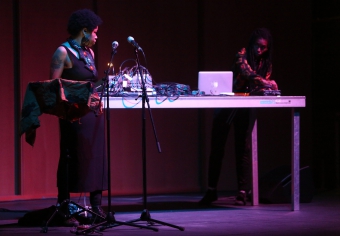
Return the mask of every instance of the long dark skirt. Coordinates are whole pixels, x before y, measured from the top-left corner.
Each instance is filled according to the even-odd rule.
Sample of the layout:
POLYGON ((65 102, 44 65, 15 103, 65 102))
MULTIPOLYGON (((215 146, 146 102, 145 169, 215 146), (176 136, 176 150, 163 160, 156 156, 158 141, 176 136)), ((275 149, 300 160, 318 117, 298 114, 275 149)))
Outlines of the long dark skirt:
POLYGON ((88 113, 78 121, 72 122, 73 123, 60 119, 59 118, 60 134, 60 157, 57 175, 57 185, 59 189, 69 190, 69 192, 92 192, 98 190, 107 190, 107 164, 105 138, 104 115, 101 115, 97 117, 92 113, 88 113))

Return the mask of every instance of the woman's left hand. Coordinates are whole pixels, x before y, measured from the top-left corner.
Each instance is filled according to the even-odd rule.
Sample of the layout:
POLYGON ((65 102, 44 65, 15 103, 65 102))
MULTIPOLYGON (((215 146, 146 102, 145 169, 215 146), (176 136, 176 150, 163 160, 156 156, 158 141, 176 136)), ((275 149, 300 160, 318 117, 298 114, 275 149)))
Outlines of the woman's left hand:
POLYGON ((271 89, 274 90, 278 90, 278 86, 276 82, 273 80, 270 81, 271 85, 271 89))

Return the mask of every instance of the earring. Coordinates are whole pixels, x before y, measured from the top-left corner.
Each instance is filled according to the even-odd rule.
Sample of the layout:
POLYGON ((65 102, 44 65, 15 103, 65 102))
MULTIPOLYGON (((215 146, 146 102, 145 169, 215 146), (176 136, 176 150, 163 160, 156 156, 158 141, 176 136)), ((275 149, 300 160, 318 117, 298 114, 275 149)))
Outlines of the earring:
POLYGON ((89 42, 89 40, 88 36, 84 33, 84 36, 81 40, 81 44, 84 45, 89 42))

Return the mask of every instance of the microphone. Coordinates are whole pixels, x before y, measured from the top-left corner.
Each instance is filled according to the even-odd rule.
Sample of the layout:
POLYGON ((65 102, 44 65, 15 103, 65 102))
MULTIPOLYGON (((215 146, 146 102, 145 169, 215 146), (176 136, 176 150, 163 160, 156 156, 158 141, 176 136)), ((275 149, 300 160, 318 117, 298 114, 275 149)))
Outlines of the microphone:
POLYGON ((113 41, 115 42, 112 42, 112 49, 115 50, 116 50, 119 45, 117 41, 113 41))
POLYGON ((129 36, 127 39, 127 41, 140 51, 144 51, 142 49, 137 43, 134 39, 133 37, 129 36))

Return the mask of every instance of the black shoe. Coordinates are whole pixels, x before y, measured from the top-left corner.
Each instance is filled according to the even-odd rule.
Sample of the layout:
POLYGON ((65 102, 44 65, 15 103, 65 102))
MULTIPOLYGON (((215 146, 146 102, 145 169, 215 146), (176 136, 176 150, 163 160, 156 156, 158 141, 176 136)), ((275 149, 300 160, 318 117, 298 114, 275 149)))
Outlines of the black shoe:
POLYGON ((78 224, 80 224, 78 220, 73 217, 70 217, 63 221, 63 226, 68 227, 75 227, 80 225, 78 224))
POLYGON ((92 219, 96 221, 104 221, 106 218, 106 214, 103 209, 99 206, 95 207, 91 207, 93 208, 91 210, 95 213, 97 214, 92 214, 92 219))
POLYGON ((244 190, 240 190, 242 191, 239 191, 238 195, 236 196, 235 205, 243 206, 246 205, 246 201, 247 197, 246 196, 246 192, 244 190))
POLYGON ((252 202, 252 192, 250 189, 246 194, 246 199, 248 202, 252 202))
POLYGON ((71 210, 71 209, 74 205, 73 204, 65 203, 64 202, 61 206, 58 202, 57 207, 58 207, 60 212, 63 216, 63 220, 59 223, 63 226, 68 227, 74 227, 79 226, 80 223, 79 222, 76 218, 72 216, 71 210))
POLYGON ((210 205, 210 204, 218 199, 217 192, 217 190, 214 190, 208 189, 203 198, 199 201, 199 205, 210 205))

